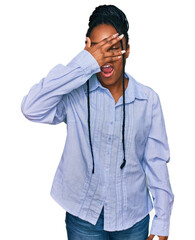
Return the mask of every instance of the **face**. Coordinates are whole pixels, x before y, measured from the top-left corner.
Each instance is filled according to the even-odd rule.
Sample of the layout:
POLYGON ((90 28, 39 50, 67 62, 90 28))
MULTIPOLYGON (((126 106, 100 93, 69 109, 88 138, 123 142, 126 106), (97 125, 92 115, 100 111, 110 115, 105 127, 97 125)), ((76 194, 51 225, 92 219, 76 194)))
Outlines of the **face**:
MULTIPOLYGON (((109 77, 105 77, 102 73, 103 72, 96 73, 98 79, 104 87, 114 86, 114 85, 118 86, 122 85, 123 77, 123 57, 118 60, 113 62, 110 62, 110 64, 112 64, 114 68, 114 70, 113 74, 109 77)), ((116 30, 112 25, 105 24, 101 24, 93 28, 93 29, 89 37, 90 37, 91 41, 91 45, 92 47, 94 42, 96 43, 118 32, 116 30)), ((125 64, 126 62, 126 58, 128 58, 130 50, 130 48, 129 43, 126 49, 126 40, 124 36, 122 40, 123 44, 123 47, 126 51, 126 53, 124 53, 125 57, 125 64)), ((120 40, 119 42, 112 46, 108 51, 112 51, 112 49, 115 49, 122 50, 120 40)))

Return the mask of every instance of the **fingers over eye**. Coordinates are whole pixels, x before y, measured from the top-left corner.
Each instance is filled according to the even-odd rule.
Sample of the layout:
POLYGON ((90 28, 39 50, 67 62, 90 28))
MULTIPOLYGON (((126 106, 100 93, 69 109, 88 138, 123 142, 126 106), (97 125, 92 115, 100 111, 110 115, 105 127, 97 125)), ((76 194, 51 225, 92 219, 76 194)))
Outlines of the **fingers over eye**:
POLYGON ((97 45, 98 47, 101 46, 105 45, 107 43, 113 39, 116 39, 117 38, 119 34, 117 33, 112 35, 111 35, 108 37, 100 41, 97 45))
POLYGON ((106 51, 111 47, 120 41, 124 36, 124 34, 121 34, 121 35, 109 40, 110 41, 108 41, 101 47, 104 48, 105 52, 106 51))
POLYGON ((112 49, 114 50, 107 52, 104 53, 104 57, 120 56, 126 52, 125 50, 120 51, 122 50, 116 50, 112 49))

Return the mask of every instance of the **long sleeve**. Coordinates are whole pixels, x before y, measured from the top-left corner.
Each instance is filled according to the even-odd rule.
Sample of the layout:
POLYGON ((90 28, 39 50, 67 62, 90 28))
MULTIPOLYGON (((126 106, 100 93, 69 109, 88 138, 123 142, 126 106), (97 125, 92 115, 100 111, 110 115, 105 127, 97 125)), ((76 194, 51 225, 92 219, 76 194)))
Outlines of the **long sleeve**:
POLYGON ((23 97, 21 105, 21 110, 25 117, 31 121, 44 123, 51 124, 57 124, 63 121, 66 123, 66 104, 67 102, 66 97, 68 93, 84 84, 93 74, 101 71, 99 66, 95 58, 86 50, 82 50, 79 54, 70 61, 66 66, 59 64, 50 70, 46 77, 42 78, 39 83, 37 83, 31 87, 27 95, 23 97))
POLYGON ((153 198, 154 207, 155 211, 155 215, 152 222, 150 233, 151 234, 162 236, 169 236, 170 221, 171 213, 173 205, 174 199, 174 195, 171 187, 167 165, 170 160, 170 153, 166 131, 164 118, 160 101, 158 94, 154 91, 153 100, 153 107, 152 122, 150 132, 146 144, 144 156, 143 163, 144 170, 147 178, 147 182, 148 186, 153 198))

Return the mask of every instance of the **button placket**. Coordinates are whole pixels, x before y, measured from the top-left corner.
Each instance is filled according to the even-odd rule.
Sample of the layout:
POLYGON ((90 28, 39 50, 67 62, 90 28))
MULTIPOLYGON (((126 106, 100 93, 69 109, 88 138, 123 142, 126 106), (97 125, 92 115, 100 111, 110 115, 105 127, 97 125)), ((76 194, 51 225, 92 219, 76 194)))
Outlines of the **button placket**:
POLYGON ((107 145, 106 147, 107 149, 105 153, 106 153, 106 156, 108 160, 107 167, 109 171, 109 164, 111 151, 111 147, 113 139, 114 128, 115 114, 115 103, 113 99, 111 99, 113 100, 109 102, 107 106, 107 108, 110 110, 108 111, 107 112, 108 127, 107 131, 106 136, 107 134, 106 139, 106 145, 107 145))

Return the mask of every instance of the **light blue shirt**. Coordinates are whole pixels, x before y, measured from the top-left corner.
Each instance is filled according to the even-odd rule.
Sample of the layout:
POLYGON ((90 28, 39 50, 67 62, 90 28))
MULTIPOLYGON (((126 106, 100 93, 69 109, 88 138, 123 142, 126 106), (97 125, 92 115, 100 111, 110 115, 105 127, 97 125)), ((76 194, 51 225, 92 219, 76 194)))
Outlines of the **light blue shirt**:
POLYGON ((123 95, 116 103, 110 91, 101 85, 96 76, 101 70, 95 58, 87 50, 81 50, 66 66, 59 64, 52 68, 47 75, 36 84, 32 86, 27 95, 22 98, 21 110, 25 117, 31 121, 48 124, 57 124, 64 122, 67 127, 67 135, 63 153, 54 177, 50 193, 52 198, 64 209, 74 215, 95 225, 104 205, 104 231, 117 231, 129 228, 142 219, 154 208, 155 212, 150 231, 151 234, 165 236, 169 236, 170 218, 174 199, 174 195, 171 188, 167 164, 171 158, 161 105, 158 94, 151 88, 138 82, 129 74, 125 72, 125 77, 129 79, 125 94, 125 149, 126 163, 123 169, 119 168, 123 161, 122 130, 123 112, 123 95), (87 82, 89 78, 91 136, 94 158, 94 174, 92 174, 93 163, 89 140, 88 123, 87 90, 87 82), (150 197, 149 189, 153 198, 150 197))

